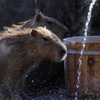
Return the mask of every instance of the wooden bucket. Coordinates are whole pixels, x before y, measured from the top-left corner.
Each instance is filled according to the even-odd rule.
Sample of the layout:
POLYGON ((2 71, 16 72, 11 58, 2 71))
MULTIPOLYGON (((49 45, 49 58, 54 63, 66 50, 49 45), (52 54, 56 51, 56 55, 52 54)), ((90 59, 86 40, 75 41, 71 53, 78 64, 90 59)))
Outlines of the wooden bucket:
POLYGON ((83 38, 82 36, 76 36, 78 37, 65 38, 63 41, 66 46, 68 50, 67 53, 68 55, 64 62, 65 72, 66 87, 69 94, 73 94, 77 91, 78 91, 79 95, 89 95, 91 94, 96 95, 100 95, 100 36, 88 36, 86 42, 86 46, 83 53, 82 59, 81 72, 80 83, 80 87, 77 89, 76 87, 77 79, 77 75, 78 77, 77 71, 79 67, 79 63, 80 51, 82 50, 82 46, 83 38))

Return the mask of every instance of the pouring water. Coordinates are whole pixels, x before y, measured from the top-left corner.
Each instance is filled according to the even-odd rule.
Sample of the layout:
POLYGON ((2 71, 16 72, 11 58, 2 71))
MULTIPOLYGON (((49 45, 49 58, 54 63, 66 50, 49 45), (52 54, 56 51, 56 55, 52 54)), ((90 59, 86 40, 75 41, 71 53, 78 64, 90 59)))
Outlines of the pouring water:
MULTIPOLYGON (((88 13, 87 18, 87 20, 85 26, 84 32, 84 36, 82 44, 82 49, 80 53, 79 63, 79 67, 77 71, 77 75, 78 74, 76 86, 76 87, 78 91, 79 86, 80 88, 80 84, 81 70, 82 60, 82 56, 84 51, 85 45, 86 47, 85 43, 87 39, 88 32, 88 28, 91 18, 92 10, 94 5, 97 0, 92 0, 91 4, 90 4, 88 13)), ((75 100, 78 100, 78 92, 77 90, 75 93, 75 100)))

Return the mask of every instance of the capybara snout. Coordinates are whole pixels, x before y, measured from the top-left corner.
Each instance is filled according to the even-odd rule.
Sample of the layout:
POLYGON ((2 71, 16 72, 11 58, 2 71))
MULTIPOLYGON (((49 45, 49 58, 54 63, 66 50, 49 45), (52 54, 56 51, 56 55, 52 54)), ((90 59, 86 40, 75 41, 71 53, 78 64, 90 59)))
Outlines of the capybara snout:
POLYGON ((62 38, 69 37, 70 36, 70 32, 69 29, 64 26, 63 31, 64 34, 62 38))
POLYGON ((67 51, 66 47, 62 42, 55 34, 48 30, 42 27, 38 27, 37 29, 36 27, 36 32, 37 30, 39 34, 41 31, 41 34, 38 38, 40 42, 39 41, 39 45, 37 45, 38 49, 38 54, 40 55, 39 58, 41 56, 42 59, 49 59, 53 61, 62 61, 66 56, 66 49, 67 51))
POLYGON ((59 52, 61 59, 62 61, 66 56, 67 49, 65 47, 61 47, 59 48, 59 52))

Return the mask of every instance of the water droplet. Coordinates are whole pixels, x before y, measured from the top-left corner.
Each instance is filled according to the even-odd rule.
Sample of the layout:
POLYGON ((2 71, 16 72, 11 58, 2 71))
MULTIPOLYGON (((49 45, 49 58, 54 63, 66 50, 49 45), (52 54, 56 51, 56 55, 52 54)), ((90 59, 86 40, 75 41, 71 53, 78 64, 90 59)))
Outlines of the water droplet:
POLYGON ((59 96, 62 97, 62 95, 59 96))
POLYGON ((5 84, 0 85, 3 87, 4 85, 5 84))
POLYGON ((34 81, 35 80, 32 80, 32 84, 34 81))
POLYGON ((51 93, 53 91, 50 90, 49 92, 51 93))
POLYGON ((20 68, 17 69, 20 70, 20 68))
POLYGON ((28 77, 28 75, 25 76, 28 77))
POLYGON ((37 61, 35 60, 34 60, 35 62, 37 61))
POLYGON ((10 80, 10 78, 7 79, 10 80))
POLYGON ((46 82, 44 79, 44 84, 46 82))

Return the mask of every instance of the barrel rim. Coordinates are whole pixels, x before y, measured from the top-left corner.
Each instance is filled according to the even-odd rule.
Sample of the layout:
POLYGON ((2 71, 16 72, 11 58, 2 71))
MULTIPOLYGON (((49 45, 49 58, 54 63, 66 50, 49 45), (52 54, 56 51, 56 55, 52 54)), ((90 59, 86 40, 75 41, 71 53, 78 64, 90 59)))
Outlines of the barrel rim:
MULTIPOLYGON (((74 43, 82 43, 84 41, 84 38, 85 36, 74 36, 74 37, 65 38, 63 39, 63 42, 74 42, 74 43), (79 40, 79 39, 81 39, 79 40)), ((95 36, 87 36, 87 38, 85 43, 90 43, 91 44, 91 43, 98 43, 99 44, 100 43, 100 35, 95 35, 95 36), (92 39, 92 40, 91 39, 92 39), (91 41, 90 41, 91 40, 91 41)))

